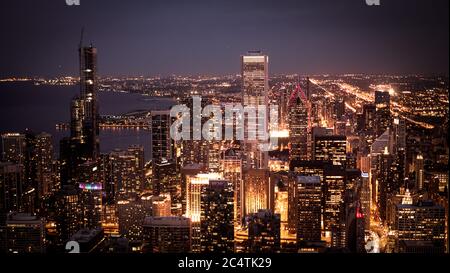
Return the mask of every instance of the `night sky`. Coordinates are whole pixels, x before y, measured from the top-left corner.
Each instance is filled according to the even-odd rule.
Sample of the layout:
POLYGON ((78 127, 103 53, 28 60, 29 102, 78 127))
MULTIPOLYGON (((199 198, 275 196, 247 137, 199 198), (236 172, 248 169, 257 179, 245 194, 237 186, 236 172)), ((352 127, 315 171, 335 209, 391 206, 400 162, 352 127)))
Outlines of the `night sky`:
POLYGON ((225 0, 221 1, 173 0, 81 0, 81 6, 67 6, 64 0, 0 0, 0 78, 11 76, 44 76, 77 75, 78 63, 77 50, 82 26, 85 26, 85 43, 93 43, 99 50, 99 75, 143 75, 147 76, 176 74, 185 75, 218 75, 239 73, 239 56, 249 50, 260 49, 269 56, 271 74, 288 73, 316 74, 331 73, 442 73, 449 75, 449 0, 381 0, 381 6, 367 6, 364 0, 323 0, 305 1, 225 0))

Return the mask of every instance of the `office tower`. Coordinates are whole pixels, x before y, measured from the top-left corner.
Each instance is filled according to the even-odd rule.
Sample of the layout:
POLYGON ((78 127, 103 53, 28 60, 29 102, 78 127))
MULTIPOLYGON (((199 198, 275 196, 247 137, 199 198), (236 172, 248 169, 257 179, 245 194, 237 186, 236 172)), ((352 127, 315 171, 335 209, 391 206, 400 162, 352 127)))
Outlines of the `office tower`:
POLYGON ((230 181, 222 180, 210 180, 208 184, 202 187, 200 195, 201 202, 200 227, 200 248, 202 253, 208 252, 223 253, 234 253, 234 198, 233 186, 230 181))
POLYGON ((57 209, 55 218, 56 224, 56 231, 58 235, 58 244, 61 245, 66 242, 69 238, 83 226, 83 216, 80 203, 81 201, 79 195, 79 188, 73 185, 64 185, 59 192, 56 193, 56 209, 57 209))
POLYGON ((161 162, 153 164, 153 195, 169 194, 171 200, 172 210, 173 215, 182 215, 182 181, 181 176, 177 170, 176 162, 170 161, 161 161, 161 162))
POLYGON ((84 110, 84 106, 83 102, 77 94, 71 101, 70 110, 71 117, 70 122, 70 135, 71 139, 81 142, 84 141, 83 138, 83 126, 84 110))
POLYGON ((99 253, 104 242, 105 235, 103 228, 84 228, 81 229, 71 236, 70 241, 74 241, 78 243, 80 249, 80 253, 99 253))
POLYGON ((393 166, 393 160, 394 160, 392 155, 386 152, 382 154, 378 155, 378 161, 377 159, 378 164, 377 168, 374 174, 376 176, 378 193, 378 198, 377 196, 378 203, 379 213, 382 220, 385 221, 386 219, 386 215, 387 201, 388 195, 393 193, 397 191, 400 186, 396 182, 394 178, 392 166, 393 166))
POLYGON ((280 231, 281 223, 280 214, 275 214, 269 210, 260 210, 256 213, 252 213, 247 217, 249 253, 277 253, 280 249, 281 235, 280 231))
POLYGON ((30 214, 13 212, 8 214, 6 221, 6 250, 10 253, 17 253, 21 254, 26 253, 45 253, 45 221, 37 216, 30 214))
POLYGON ((191 220, 188 218, 179 216, 163 217, 158 217, 152 216, 150 217, 146 217, 143 224, 143 228, 144 240, 147 246, 149 252, 156 253, 186 253, 191 251, 191 220))
POLYGON ((253 108, 256 114, 256 117, 244 116, 244 124, 251 123, 257 125, 255 130, 245 125, 244 126, 244 148, 246 156, 246 166, 252 168, 267 168, 268 155, 267 152, 259 150, 259 144, 267 141, 262 141, 258 138, 266 135, 268 128, 268 110, 265 114, 258 111, 258 106, 262 105, 267 106, 268 104, 269 79, 268 74, 268 56, 263 54, 259 51, 251 51, 241 57, 242 81, 242 98, 243 106, 253 108), (253 140, 249 140, 249 136, 253 135, 257 138, 253 140))
POLYGON ((324 227, 327 234, 334 233, 336 231, 341 232, 340 227, 342 220, 343 207, 344 203, 345 179, 346 175, 345 170, 341 166, 333 165, 329 165, 324 168, 324 180, 323 186, 324 202, 323 215, 324 227))
POLYGON ((322 188, 321 181, 319 176, 296 176, 296 220, 297 242, 317 242, 321 240, 321 229, 322 207, 322 188))
POLYGON ((45 133, 41 133, 36 136, 35 152, 37 165, 36 168, 36 178, 38 185, 37 189, 38 191, 38 197, 41 198, 48 195, 55 189, 55 185, 56 179, 54 170, 53 165, 53 149, 52 138, 50 134, 45 133))
POLYGON ((1 148, 2 154, 2 160, 19 164, 24 164, 26 144, 25 135, 16 133, 6 133, 1 135, 2 144, 1 148))
POLYGON ((308 102, 305 95, 298 85, 291 95, 288 108, 289 108, 289 157, 290 161, 297 160, 307 160, 308 158, 308 102))
POLYGON ((242 170, 242 159, 240 154, 236 150, 232 149, 224 150, 222 154, 221 165, 221 169, 224 178, 232 183, 234 188, 234 203, 235 212, 234 210, 235 220, 235 224, 240 225, 242 221, 243 216, 242 205, 242 201, 244 198, 242 170))
POLYGON ((338 98, 334 103, 334 110, 336 118, 336 120, 341 121, 345 113, 345 102, 343 98, 338 98))
POLYGON ((131 244, 136 244, 140 245, 143 238, 143 229, 142 224, 145 217, 151 215, 151 210, 144 205, 140 198, 136 198, 136 196, 130 196, 126 197, 117 199, 117 211, 119 227, 119 231, 120 235, 128 239, 131 244))
POLYGON ((201 250, 200 242, 201 220, 201 201, 202 203, 201 195, 203 188, 207 187, 211 181, 215 180, 219 180, 223 178, 221 174, 217 173, 200 173, 196 174, 186 175, 186 217, 191 218, 192 230, 192 252, 200 252, 201 250))
POLYGON ((174 151, 173 141, 170 136, 170 130, 171 122, 170 111, 151 111, 151 121, 152 149, 152 157, 153 163, 158 163, 162 161, 167 161, 173 159, 174 151))
POLYGON ((414 169, 416 184, 416 189, 419 191, 423 190, 424 184, 424 159, 422 154, 418 154, 415 159, 414 162, 414 169))
POLYGON ((369 174, 367 173, 362 172, 361 175, 361 182, 359 191, 360 201, 360 207, 361 213, 364 217, 365 230, 369 230, 370 226, 371 204, 371 200, 370 183, 369 174))
POLYGON ((331 161, 335 165, 341 165, 346 166, 346 156, 347 158, 346 152, 347 142, 345 136, 340 136, 335 135, 331 136, 314 136, 314 160, 323 161, 331 161))
POLYGON ((79 52, 80 64, 80 98, 83 105, 82 118, 82 142, 86 146, 85 155, 87 158, 96 159, 99 154, 99 118, 97 98, 97 49, 91 45, 85 48, 80 42, 79 52))
POLYGON ((110 153, 110 160, 111 164, 113 181, 115 182, 116 193, 131 194, 138 194, 142 192, 144 185, 145 176, 144 174, 143 163, 144 157, 142 148, 132 147, 125 151, 117 149, 110 153))
POLYGON ((363 130, 368 134, 370 134, 374 131, 375 127, 376 111, 376 106, 373 104, 365 104, 364 103, 362 112, 363 122, 363 130))
POLYGON ((22 211, 22 186, 24 178, 23 165, 9 162, 0 162, 0 213, 3 212, 5 213, 11 211, 22 211))
POLYGON ((61 186, 68 185, 75 185, 76 181, 76 178, 78 174, 77 169, 79 165, 83 163, 85 159, 82 155, 81 151, 83 150, 83 145, 79 141, 75 141, 71 138, 65 137, 60 142, 60 153, 59 157, 60 161, 60 180, 61 186))
POLYGON ((79 197, 81 209, 81 213, 83 214, 83 227, 91 229, 100 228, 102 223, 102 208, 103 204, 102 201, 103 191, 103 187, 102 183, 94 182, 79 182, 79 197))
POLYGON ((274 207, 274 213, 279 214, 280 216, 280 220, 282 225, 287 224, 288 220, 289 210, 289 196, 288 185, 280 185, 280 183, 279 183, 275 186, 274 207))
POLYGON ((170 194, 164 194, 157 196, 153 196, 151 197, 152 207, 152 216, 157 217, 161 217, 172 216, 171 209, 171 198, 170 194))
POLYGON ((243 184, 244 193, 243 208, 244 216, 251 213, 255 213, 262 209, 273 209, 273 195, 274 185, 271 185, 270 180, 269 171, 264 169, 250 169, 244 171, 244 175, 243 184))
POLYGON ((375 93, 376 121, 375 125, 376 131, 376 136, 379 136, 385 132, 387 128, 391 127, 392 123, 390 109, 390 96, 389 92, 377 91, 375 93))
POLYGON ((411 202, 403 202, 396 206, 396 218, 395 229, 399 235, 396 239, 397 249, 401 252, 409 252, 418 251, 432 253, 443 253, 445 250, 445 208, 430 201, 420 201, 412 205, 411 202))

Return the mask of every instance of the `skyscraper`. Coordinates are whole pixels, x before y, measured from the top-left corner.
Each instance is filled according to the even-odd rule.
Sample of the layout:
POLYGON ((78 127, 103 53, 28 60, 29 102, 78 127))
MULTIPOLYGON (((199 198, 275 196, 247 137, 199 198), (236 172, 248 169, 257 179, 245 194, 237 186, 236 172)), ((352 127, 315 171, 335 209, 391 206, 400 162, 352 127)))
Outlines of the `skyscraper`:
POLYGON ((331 161, 335 165, 341 165, 345 166, 346 162, 346 148, 347 142, 345 136, 331 135, 333 136, 314 136, 314 160, 325 161, 331 161))
POLYGON ((244 196, 243 186, 242 159, 240 154, 238 154, 236 150, 232 149, 227 149, 222 154, 221 165, 221 169, 223 173, 224 178, 232 183, 234 188, 234 195, 235 209, 234 213, 235 217, 235 224, 238 225, 242 222, 243 214, 242 208, 243 208, 242 203, 244 199, 243 194, 244 196))
POLYGON ((201 189, 201 194, 200 239, 201 252, 232 253, 234 252, 234 198, 233 186, 230 181, 222 180, 210 180, 208 185, 207 185, 201 189))
POLYGON ((81 43, 79 48, 80 68, 80 98, 83 105, 83 132, 82 141, 86 146, 86 158, 96 159, 99 153, 99 118, 97 98, 97 49, 91 45, 85 48, 81 43))
POLYGON ((297 242, 317 242, 321 240, 322 199, 322 186, 319 176, 298 176, 296 179, 296 202, 297 206, 296 213, 296 218, 297 242))
POLYGON ((152 111, 151 114, 152 153, 152 159, 154 163, 158 163, 162 161, 167 161, 173 159, 173 151, 174 153, 173 141, 170 136, 170 130, 171 122, 170 111, 152 111))
POLYGON ((11 162, 19 164, 24 164, 26 144, 25 139, 25 135, 16 133, 6 133, 1 135, 2 144, 1 148, 2 154, 2 160, 11 162))
POLYGON ((243 184, 244 193, 243 208, 244 216, 251 213, 255 213, 262 209, 269 209, 273 210, 274 202, 273 198, 274 192, 274 185, 271 185, 270 180, 269 171, 262 169, 257 170, 253 169, 248 170, 244 171, 244 186, 243 184))
POLYGON ((241 56, 242 82, 242 101, 244 107, 250 107, 254 109, 257 117, 246 116, 248 117, 244 119, 249 123, 257 124, 256 130, 248 126, 244 126, 244 148, 246 155, 246 166, 254 168, 267 168, 268 160, 267 152, 262 151, 258 148, 262 140, 258 140, 259 136, 263 136, 267 133, 268 127, 268 111, 265 113, 258 112, 258 105, 267 106, 268 104, 269 76, 268 78, 268 56, 263 54, 259 51, 250 51, 245 55, 241 56), (253 141, 248 138, 253 135, 255 138, 253 141))
POLYGON ((308 102, 305 94, 301 90, 299 85, 291 95, 288 108, 289 108, 289 157, 290 161, 297 160, 307 160, 308 158, 308 102))
POLYGON ((11 213, 7 215, 6 226, 7 229, 6 234, 6 248, 9 253, 45 253, 45 221, 37 216, 31 214, 19 213, 11 213))
POLYGON ((249 249, 250 253, 275 253, 279 252, 280 248, 281 235, 280 230, 281 225, 280 222, 280 214, 275 214, 269 210, 260 210, 256 213, 250 214, 247 220, 248 234, 248 239, 249 249))
POLYGON ((380 91, 376 91, 375 94, 376 119, 376 123, 375 125, 376 131, 376 135, 377 137, 384 133, 388 127, 389 128, 390 128, 392 124, 390 108, 390 96, 389 92, 380 91))
POLYGON ((165 217, 153 217, 146 217, 143 224, 144 241, 148 244, 148 251, 154 253, 183 253, 190 252, 191 248, 191 220, 188 218, 179 216, 165 217))

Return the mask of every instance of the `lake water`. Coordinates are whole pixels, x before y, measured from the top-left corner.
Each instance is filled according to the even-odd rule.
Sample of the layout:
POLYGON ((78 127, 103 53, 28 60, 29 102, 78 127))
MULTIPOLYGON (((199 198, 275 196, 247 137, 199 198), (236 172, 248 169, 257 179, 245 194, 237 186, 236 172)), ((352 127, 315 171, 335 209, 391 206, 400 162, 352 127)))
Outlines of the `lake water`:
MULTIPOLYGON (((37 133, 42 132, 50 133, 53 137, 54 146, 56 153, 59 151, 59 140, 70 133, 69 131, 56 131, 55 124, 62 122, 69 122, 70 118, 70 103, 72 98, 79 93, 79 86, 36 86, 29 82, 14 83, 0 83, 0 133, 9 132, 22 132, 27 128, 37 133)), ((155 98, 136 94, 112 92, 99 92, 98 98, 99 102, 99 111, 101 115, 112 114, 121 114, 136 110, 156 110, 169 109, 174 103, 173 99, 165 98, 155 98)), ((144 147, 147 160, 151 158, 150 150, 151 138, 149 131, 139 130, 100 130, 100 148, 102 153, 106 153, 116 148, 126 148, 130 145, 135 144, 143 145, 144 147)))

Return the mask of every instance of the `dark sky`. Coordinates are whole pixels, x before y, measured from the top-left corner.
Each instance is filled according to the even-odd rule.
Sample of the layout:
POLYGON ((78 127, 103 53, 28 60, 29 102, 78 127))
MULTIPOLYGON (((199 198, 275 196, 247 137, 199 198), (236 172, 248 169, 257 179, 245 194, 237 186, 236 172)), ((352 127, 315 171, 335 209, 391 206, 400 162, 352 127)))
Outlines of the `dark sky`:
POLYGON ((81 0, 81 6, 67 6, 64 0, 0 0, 0 77, 15 75, 20 76, 43 76, 76 75, 78 66, 77 51, 81 27, 85 26, 85 41, 93 43, 99 49, 99 70, 101 75, 160 75, 175 74, 190 75, 201 74, 214 75, 239 73, 239 56, 249 50, 260 49, 269 55, 270 73, 439 73, 449 74, 449 0, 381 0, 381 6, 367 6, 364 0, 278 0, 274 1, 256 0, 186 0, 182 1, 168 0, 81 0))

